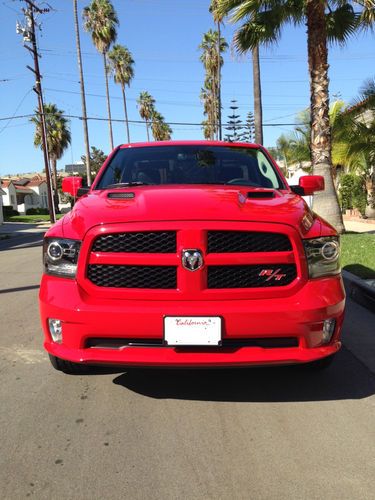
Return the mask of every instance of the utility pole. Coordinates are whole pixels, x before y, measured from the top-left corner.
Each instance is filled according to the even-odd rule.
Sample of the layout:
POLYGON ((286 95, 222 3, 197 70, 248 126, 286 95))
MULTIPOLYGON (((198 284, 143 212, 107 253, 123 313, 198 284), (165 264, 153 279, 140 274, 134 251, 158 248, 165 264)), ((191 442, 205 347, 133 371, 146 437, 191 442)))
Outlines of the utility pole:
POLYGON ((34 62, 34 69, 29 66, 26 67, 33 72, 35 76, 35 85, 33 89, 36 93, 38 97, 38 111, 41 125, 42 145, 48 193, 48 203, 50 219, 52 223, 56 223, 54 200, 52 188, 48 149, 47 144, 47 136, 42 89, 41 82, 41 76, 39 66, 39 57, 36 40, 34 11, 40 14, 49 12, 50 9, 45 8, 41 9, 30 0, 23 0, 27 4, 27 8, 23 10, 25 17, 26 24, 23 28, 18 22, 16 28, 17 34, 22 34, 24 42, 24 47, 32 54, 34 62), (27 43, 25 42, 31 43, 31 48, 27 43))
POLYGON ((80 38, 78 18, 77 5, 77 0, 73 0, 73 10, 75 26, 76 42, 77 58, 80 81, 81 95, 82 117, 83 123, 84 137, 86 156, 86 165, 87 185, 91 187, 91 179, 90 156, 90 151, 88 130, 87 117, 86 104, 85 91, 83 71, 82 62, 81 51, 80 38))

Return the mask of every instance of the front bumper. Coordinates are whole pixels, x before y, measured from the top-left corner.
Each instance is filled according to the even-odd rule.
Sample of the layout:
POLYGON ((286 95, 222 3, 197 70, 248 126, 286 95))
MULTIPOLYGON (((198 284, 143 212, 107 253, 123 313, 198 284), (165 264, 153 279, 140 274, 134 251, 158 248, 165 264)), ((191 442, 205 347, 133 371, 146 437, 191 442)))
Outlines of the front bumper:
POLYGON ((69 361, 90 364, 111 364, 129 366, 214 367, 306 363, 334 354, 341 347, 340 336, 344 313, 345 294, 340 276, 308 281, 294 296, 280 298, 264 299, 213 301, 151 301, 92 298, 73 280, 44 275, 41 283, 40 296, 41 319, 45 338, 44 347, 50 354, 69 361), (165 316, 219 316, 223 318, 223 339, 234 340, 257 338, 293 337, 298 340, 298 347, 212 347, 127 347, 116 349, 87 347, 88 339, 101 338, 163 339, 163 321, 165 316), (63 344, 58 344, 52 341, 48 328, 48 318, 60 319, 63 323, 63 344), (322 345, 322 322, 328 318, 336 318, 336 329, 329 345, 322 345))

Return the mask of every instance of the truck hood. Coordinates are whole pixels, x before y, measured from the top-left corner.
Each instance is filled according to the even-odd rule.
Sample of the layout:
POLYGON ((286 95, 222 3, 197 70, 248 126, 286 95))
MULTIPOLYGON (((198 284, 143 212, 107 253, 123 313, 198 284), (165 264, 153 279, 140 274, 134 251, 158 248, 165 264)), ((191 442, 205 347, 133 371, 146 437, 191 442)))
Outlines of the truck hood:
POLYGON ((82 239, 86 233, 91 227, 104 224, 117 223, 157 221, 200 221, 205 220, 220 221, 269 222, 289 225, 300 230, 302 236, 307 232, 302 222, 305 216, 311 214, 310 210, 304 200, 291 192, 265 189, 253 189, 229 186, 185 186, 144 186, 131 188, 93 191, 79 200, 74 207, 60 222, 62 226, 64 237, 82 239), (133 198, 113 198, 112 196, 124 196, 124 192, 133 198), (253 196, 268 196, 261 198, 257 198, 253 196))

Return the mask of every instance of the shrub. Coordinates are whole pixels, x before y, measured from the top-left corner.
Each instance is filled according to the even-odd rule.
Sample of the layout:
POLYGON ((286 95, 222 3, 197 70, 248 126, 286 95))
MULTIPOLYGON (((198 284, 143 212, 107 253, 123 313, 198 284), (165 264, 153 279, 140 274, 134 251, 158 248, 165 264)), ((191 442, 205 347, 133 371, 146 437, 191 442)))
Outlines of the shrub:
POLYGON ((3 211, 4 217, 8 217, 14 215, 19 215, 19 213, 16 209, 15 211, 12 206, 3 206, 3 211))
POLYGON ((357 208, 362 215, 365 213, 366 203, 367 198, 366 195, 366 190, 365 183, 363 178, 353 174, 346 174, 341 177, 340 184, 339 193, 342 209, 344 213, 348 209, 357 208))
POLYGON ((26 210, 26 215, 48 215, 49 213, 48 209, 44 208, 39 208, 39 207, 37 208, 30 208, 26 210))

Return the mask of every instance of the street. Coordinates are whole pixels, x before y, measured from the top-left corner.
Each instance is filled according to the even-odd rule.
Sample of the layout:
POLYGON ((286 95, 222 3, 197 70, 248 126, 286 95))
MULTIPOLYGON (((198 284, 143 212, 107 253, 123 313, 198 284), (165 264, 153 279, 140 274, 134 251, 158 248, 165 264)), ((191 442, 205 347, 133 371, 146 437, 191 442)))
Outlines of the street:
POLYGON ((2 499, 36 498, 41 499, 374 499, 375 455, 375 343, 374 314, 349 299, 344 330, 344 346, 333 365, 324 372, 314 372, 302 367, 258 368, 243 370, 135 370, 128 373, 103 370, 89 376, 68 376, 53 370, 42 347, 42 335, 38 313, 38 289, 41 272, 41 229, 19 237, 0 241, 0 374, 0 486, 2 499))

